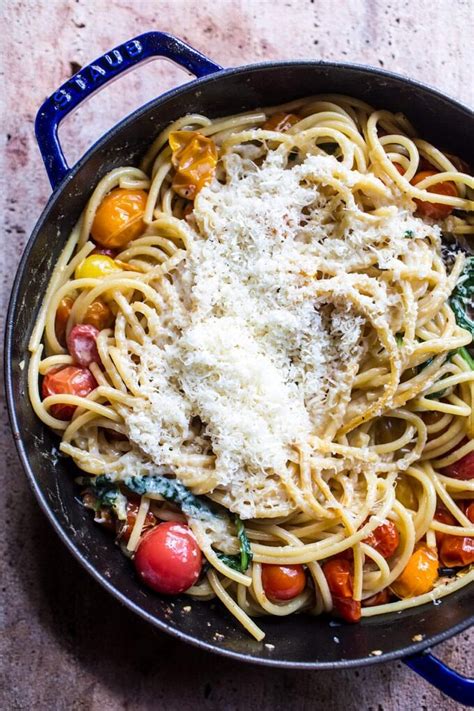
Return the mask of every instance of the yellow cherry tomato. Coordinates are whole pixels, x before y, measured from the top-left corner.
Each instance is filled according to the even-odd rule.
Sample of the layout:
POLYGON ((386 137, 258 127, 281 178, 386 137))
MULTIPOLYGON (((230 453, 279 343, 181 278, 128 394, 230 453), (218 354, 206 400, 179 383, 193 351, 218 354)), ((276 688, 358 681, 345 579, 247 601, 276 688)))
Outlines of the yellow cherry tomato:
POLYGON ((140 236, 144 230, 143 216, 148 196, 144 190, 115 188, 106 195, 97 209, 91 229, 92 237, 97 244, 106 248, 122 248, 129 242, 140 236))
POLYGON ((277 112, 268 118, 262 127, 265 130, 270 130, 274 131, 285 132, 294 125, 301 120, 301 117, 293 113, 277 112))
POLYGON ((99 299, 92 302, 87 309, 83 322, 96 327, 99 331, 106 328, 109 328, 113 325, 115 318, 110 306, 106 304, 103 300, 99 299))
POLYGON ((411 477, 398 476, 396 483, 395 494, 396 498, 402 505, 411 510, 416 511, 418 507, 418 499, 415 492, 414 487, 416 487, 416 481, 411 477))
POLYGON ((172 163, 175 169, 175 175, 173 179, 172 186, 175 192, 182 197, 193 200, 197 194, 213 177, 217 163, 218 157, 217 148, 212 140, 195 131, 176 131, 169 134, 169 142, 172 152, 172 163))
POLYGON ((417 596, 431 591, 438 577, 438 567, 439 565, 437 551, 435 548, 430 548, 426 544, 422 544, 414 551, 401 575, 390 586, 392 591, 400 598, 407 598, 417 596))
POLYGON ((114 272, 122 271, 119 265, 109 256, 98 254, 91 254, 82 261, 77 267, 75 271, 75 279, 88 278, 92 278, 99 279, 105 277, 114 272))

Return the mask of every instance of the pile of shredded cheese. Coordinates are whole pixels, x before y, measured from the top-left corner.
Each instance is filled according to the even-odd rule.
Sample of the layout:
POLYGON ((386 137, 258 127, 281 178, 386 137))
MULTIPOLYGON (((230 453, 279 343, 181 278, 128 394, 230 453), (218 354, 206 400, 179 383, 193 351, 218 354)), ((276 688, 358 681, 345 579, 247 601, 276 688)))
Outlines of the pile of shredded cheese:
MULTIPOLYGON (((342 423, 364 347, 365 319, 343 298, 348 273, 359 273, 376 265, 381 271, 396 267, 398 257, 409 254, 410 237, 439 239, 436 230, 412 216, 412 208, 401 195, 395 195, 379 178, 348 169, 331 156, 312 156, 290 169, 277 152, 270 152, 261 167, 236 153, 226 157, 226 184, 214 180, 196 199, 194 213, 189 222, 192 241, 185 260, 174 276, 176 310, 166 315, 156 337, 148 338, 140 352, 139 363, 131 362, 139 394, 127 420, 129 438, 148 459, 160 466, 169 466, 186 481, 183 450, 192 471, 193 455, 209 455, 213 460, 212 490, 220 492, 222 503, 245 518, 278 515, 294 507, 281 482, 312 434, 335 433, 342 423), (340 276, 340 297, 332 302, 314 295, 314 278, 340 276), (358 206, 359 193, 369 196, 375 208, 369 214, 358 206), (192 428, 197 417, 201 425, 198 436, 192 428)), ((380 309, 390 310, 397 298, 383 282, 379 286, 380 309)))

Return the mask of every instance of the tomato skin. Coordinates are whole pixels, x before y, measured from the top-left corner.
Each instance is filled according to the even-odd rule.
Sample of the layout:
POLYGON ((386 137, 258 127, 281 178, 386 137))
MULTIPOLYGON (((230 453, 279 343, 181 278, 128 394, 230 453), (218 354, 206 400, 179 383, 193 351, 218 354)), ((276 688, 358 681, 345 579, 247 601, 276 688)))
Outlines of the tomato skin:
POLYGON ((176 171, 173 179, 172 186, 175 192, 182 197, 193 201, 197 194, 213 177, 217 163, 218 155, 216 146, 213 140, 195 131, 174 131, 169 134, 169 142, 172 152, 172 163, 176 171))
POLYGON ((303 592, 306 586, 306 576, 302 565, 284 565, 262 564, 262 584, 266 595, 270 600, 279 601, 291 600, 303 592))
MULTIPOLYGON (((459 525, 455 518, 453 516, 447 509, 441 507, 436 510, 434 517, 436 521, 449 525, 459 525)), ((439 548, 442 541, 448 534, 444 533, 441 531, 435 531, 436 540, 439 548)))
POLYGON ((387 520, 375 529, 364 539, 364 543, 368 544, 385 558, 391 557, 397 549, 399 544, 399 533, 394 523, 387 520))
POLYGON ((106 195, 97 209, 91 229, 91 233, 94 240, 99 246, 108 249, 122 248, 127 244, 141 235, 145 227, 143 220, 143 216, 145 209, 148 195, 145 191, 138 189, 115 188, 106 195))
POLYGON ((413 597, 430 591, 433 587, 438 577, 438 559, 437 550, 429 547, 425 544, 421 544, 414 552, 411 556, 405 568, 400 575, 391 585, 391 589, 398 597, 403 598, 413 597))
MULTIPOLYGON (((43 399, 51 395, 64 394, 70 394, 85 397, 97 387, 96 381, 93 375, 87 368, 72 366, 66 366, 57 369, 51 370, 44 376, 42 384, 42 395, 43 399)), ((52 406, 49 411, 52 416, 60 420, 70 420, 77 406, 59 403, 52 406)))
MULTIPOLYGON (((125 521, 117 521, 118 531, 118 535, 117 537, 121 542, 128 543, 134 526, 135 524, 139 508, 139 502, 131 501, 127 501, 127 517, 125 521)), ((142 535, 155 526, 156 522, 155 517, 149 510, 146 515, 142 530, 142 535)))
POLYGON ((457 536, 449 534, 444 536, 440 548, 440 559, 443 565, 447 567, 462 567, 474 563, 474 538, 466 536, 457 536))
POLYGON ((361 602, 353 600, 353 582, 352 565, 350 561, 338 557, 334 557, 325 562, 322 567, 332 597, 334 613, 347 622, 354 623, 359 621, 361 617, 361 602))
POLYGON ((67 338, 67 344, 69 352, 76 364, 84 367, 88 367, 93 363, 100 363, 100 359, 97 347, 96 341, 99 331, 95 326, 88 324, 76 324, 71 330, 67 338))
POLYGON ((268 118, 265 122, 262 127, 264 130, 268 130, 280 132, 286 132, 290 128, 301 120, 301 117, 293 113, 277 112, 268 118))
POLYGON ((103 301, 101 299, 97 299, 90 304, 86 311, 84 319, 84 323, 93 326, 100 331, 106 328, 110 328, 113 326, 115 318, 111 308, 103 301))
POLYGON ((135 567, 138 575, 147 586, 162 594, 175 595, 182 593, 193 585, 198 580, 202 565, 202 554, 192 533, 187 525, 175 522, 165 522, 156 526, 142 537, 134 558, 135 567))
POLYGON ((441 473, 446 476, 461 480, 469 480, 474 479, 474 450, 452 464, 441 469, 441 473))
POLYGON ((62 346, 66 346, 66 329, 74 301, 71 296, 65 296, 60 302, 57 309, 55 319, 55 332, 57 339, 62 346))
MULTIPOLYGON (((419 199, 413 198, 417 206, 417 211, 423 216, 436 220, 445 218, 452 212, 453 208, 452 206, 434 202, 423 201, 419 199)), ((451 181, 445 181, 429 187, 426 190, 431 193, 456 197, 458 196, 456 185, 451 181)), ((423 170, 417 173, 411 181, 412 185, 416 185, 425 179, 432 176, 436 175, 438 171, 430 170, 423 170)))
POLYGON ((465 510, 465 514, 468 519, 471 523, 474 523, 474 501, 470 502, 468 502, 470 501, 466 502, 465 510))
POLYGON ((361 617, 361 602, 353 600, 352 598, 341 598, 333 597, 333 609, 337 616, 350 623, 356 623, 360 621, 361 617))

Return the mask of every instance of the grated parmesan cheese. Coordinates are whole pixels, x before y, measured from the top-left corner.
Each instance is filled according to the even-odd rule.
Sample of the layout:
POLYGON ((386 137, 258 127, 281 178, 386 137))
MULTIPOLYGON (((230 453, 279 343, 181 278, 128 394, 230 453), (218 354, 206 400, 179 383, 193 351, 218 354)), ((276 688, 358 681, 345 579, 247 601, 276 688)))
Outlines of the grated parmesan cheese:
MULTIPOLYGON (((437 231, 411 215, 411 207, 398 200, 378 178, 346 169, 333 156, 309 156, 302 164, 288 169, 276 151, 259 167, 235 153, 226 158, 227 184, 215 181, 198 194, 191 225, 192 240, 186 260, 176 272, 172 286, 176 311, 165 315, 161 329, 140 347, 138 363, 130 358, 128 366, 139 394, 127 417, 128 435, 142 457, 160 467, 169 467, 186 483, 192 482, 193 455, 211 455, 215 460, 207 491, 217 490, 223 503, 244 518, 288 514, 294 506, 281 482, 310 435, 321 435, 329 426, 336 430, 342 424, 353 381, 363 352, 362 335, 366 319, 355 312, 347 298, 351 275, 374 266, 396 272, 400 255, 409 255, 410 242, 403 234, 409 230, 416 237, 439 239, 437 231), (313 296, 315 274, 339 277, 335 302, 313 296), (375 208, 370 215, 360 209, 354 196, 358 189, 370 196, 375 208), (193 431, 193 418, 199 418, 201 430, 193 431)), ((376 282, 380 320, 397 299, 381 282, 376 282)))

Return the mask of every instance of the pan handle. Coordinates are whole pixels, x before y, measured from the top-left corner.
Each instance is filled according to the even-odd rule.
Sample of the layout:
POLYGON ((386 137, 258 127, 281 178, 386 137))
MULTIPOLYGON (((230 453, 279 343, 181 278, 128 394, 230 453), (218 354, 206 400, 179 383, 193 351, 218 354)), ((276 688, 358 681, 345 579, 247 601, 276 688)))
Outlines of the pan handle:
POLYGON ((436 657, 429 650, 425 652, 405 658, 404 661, 408 666, 427 681, 445 694, 459 703, 468 706, 474 706, 474 679, 466 677, 458 673, 447 666, 436 657))
POLYGON ((153 31, 142 34, 116 47, 81 69, 48 98, 43 103, 37 114, 35 124, 35 132, 40 151, 53 189, 63 180, 70 170, 58 138, 58 127, 62 120, 85 100, 122 74, 131 70, 140 64, 159 56, 171 60, 197 77, 201 77, 218 71, 223 68, 184 42, 172 35, 162 32, 153 31))

